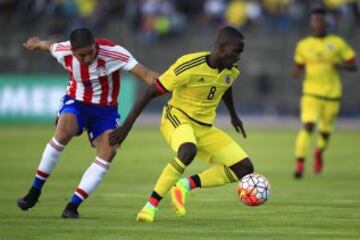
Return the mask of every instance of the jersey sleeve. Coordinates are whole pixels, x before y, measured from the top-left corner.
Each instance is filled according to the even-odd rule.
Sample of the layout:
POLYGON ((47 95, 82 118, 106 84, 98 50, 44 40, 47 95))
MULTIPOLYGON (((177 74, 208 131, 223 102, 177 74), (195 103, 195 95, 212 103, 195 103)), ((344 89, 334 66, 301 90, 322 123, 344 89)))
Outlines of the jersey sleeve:
POLYGON ((121 69, 121 70, 130 71, 138 62, 132 55, 128 50, 121 46, 117 45, 113 46, 101 46, 98 53, 99 55, 108 59, 108 61, 107 65, 111 72, 121 69))
POLYGON ((166 71, 160 76, 158 81, 159 81, 163 88, 170 92, 175 88, 176 88, 185 84, 189 81, 190 77, 188 72, 186 71, 176 74, 176 70, 182 63, 183 62, 178 60, 175 64, 174 64, 166 71))
POLYGON ((70 54, 72 54, 71 49, 70 41, 65 41, 67 42, 54 43, 51 45, 50 50, 51 55, 55 58, 56 58, 59 63, 64 66, 65 63, 64 58, 66 56, 70 54))
POLYGON ((295 49, 294 58, 294 62, 299 65, 304 65, 305 63, 305 59, 302 52, 302 47, 303 49, 302 45, 304 45, 300 42, 299 42, 296 47, 295 49))
POLYGON ((346 61, 344 62, 354 59, 356 56, 355 52, 344 40, 340 39, 339 44, 339 53, 341 60, 346 61))

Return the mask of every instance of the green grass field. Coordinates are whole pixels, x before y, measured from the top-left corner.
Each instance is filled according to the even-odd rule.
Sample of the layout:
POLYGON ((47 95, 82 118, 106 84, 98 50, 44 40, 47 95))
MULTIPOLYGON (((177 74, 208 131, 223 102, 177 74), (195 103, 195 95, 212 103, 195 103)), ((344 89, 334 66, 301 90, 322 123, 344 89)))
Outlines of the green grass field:
MULTIPOLYGON (((109 173, 100 187, 80 208, 81 220, 67 220, 59 218, 63 209, 85 170, 94 159, 94 151, 90 149, 85 136, 74 139, 64 153, 56 169, 45 186, 39 203, 35 208, 27 212, 20 211, 16 206, 16 199, 27 191, 31 184, 44 146, 53 133, 53 127, 27 126, 1 126, 0 131, 1 157, 0 168, 0 240, 42 239, 46 240, 83 239, 89 240, 120 239, 282 239, 360 239, 360 193, 359 189, 360 177, 360 131, 337 131, 332 140, 330 148, 326 155, 325 170, 321 176, 315 176, 312 171, 312 158, 307 162, 305 179, 297 181, 292 178, 293 162, 293 144, 296 132, 288 130, 248 130, 248 139, 244 140, 233 131, 229 131, 241 144, 251 157, 255 165, 256 171, 267 176, 272 185, 272 194, 269 202, 260 207, 250 208, 240 203, 235 194, 235 184, 213 189, 202 189, 193 191, 189 197, 187 215, 184 219, 176 217, 171 208, 168 196, 163 202, 157 215, 156 222, 152 224, 137 223, 134 218, 138 210, 142 207, 163 167, 174 155, 168 148, 157 129, 135 129, 118 153, 109 173)), ((195 173, 207 167, 197 159, 186 171, 187 175, 195 173)))

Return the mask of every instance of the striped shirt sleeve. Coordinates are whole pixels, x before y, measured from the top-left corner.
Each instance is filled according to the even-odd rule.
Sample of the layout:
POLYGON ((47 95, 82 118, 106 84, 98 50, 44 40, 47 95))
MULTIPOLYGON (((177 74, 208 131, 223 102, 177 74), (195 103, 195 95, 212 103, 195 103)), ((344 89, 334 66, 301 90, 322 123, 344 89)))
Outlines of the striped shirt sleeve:
POLYGON ((69 41, 65 41, 67 42, 53 43, 50 48, 50 52, 53 57, 57 59, 57 60, 61 65, 65 66, 65 64, 64 57, 67 55, 72 54, 71 50, 71 46, 69 41))
POLYGON ((138 62, 132 55, 128 50, 121 46, 117 45, 113 46, 100 46, 99 52, 98 53, 100 57, 105 57, 108 61, 108 67, 111 73, 112 72, 120 69, 122 70, 129 71, 134 67, 135 67, 138 62))

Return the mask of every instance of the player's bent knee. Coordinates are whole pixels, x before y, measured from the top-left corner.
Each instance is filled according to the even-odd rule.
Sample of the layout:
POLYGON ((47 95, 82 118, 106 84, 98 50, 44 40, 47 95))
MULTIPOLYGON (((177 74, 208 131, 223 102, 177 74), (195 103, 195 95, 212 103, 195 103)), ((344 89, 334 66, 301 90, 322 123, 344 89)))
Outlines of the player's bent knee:
POLYGON ((72 138, 75 135, 71 133, 72 132, 65 130, 67 129, 57 129, 55 135, 55 139, 62 144, 66 145, 72 138))
POLYGON ((254 167, 250 159, 248 158, 246 158, 231 166, 230 165, 230 169, 234 172, 238 179, 240 179, 245 176, 245 175, 250 174, 254 172, 254 167))
POLYGON ((177 156, 186 166, 190 164, 193 160, 195 157, 197 153, 197 146, 193 143, 188 142, 190 143, 185 143, 180 146, 178 152, 177 156))
POLYGON ((109 148, 105 150, 103 148, 102 150, 98 152, 98 156, 102 159, 108 162, 112 162, 112 161, 116 154, 116 148, 109 148))
POLYGON ((314 131, 315 125, 315 124, 311 122, 306 122, 308 123, 304 123, 304 128, 308 133, 312 133, 314 131))
POLYGON ((325 132, 324 131, 320 132, 320 133, 323 139, 328 140, 330 136, 330 133, 329 132, 325 132))

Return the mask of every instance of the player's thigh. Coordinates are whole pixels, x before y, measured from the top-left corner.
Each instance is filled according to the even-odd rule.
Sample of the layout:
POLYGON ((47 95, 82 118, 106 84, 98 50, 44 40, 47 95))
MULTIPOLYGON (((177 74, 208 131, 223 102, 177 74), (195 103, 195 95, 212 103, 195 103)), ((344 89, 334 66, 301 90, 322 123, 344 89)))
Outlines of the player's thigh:
POLYGON ((88 132, 90 139, 92 142, 106 131, 115 129, 119 126, 120 116, 116 108, 110 108, 104 109, 106 108, 102 109, 96 109, 94 110, 95 114, 93 113, 90 117, 86 118, 91 122, 90 124, 86 124, 86 128, 88 132))
POLYGON ((180 146, 184 143, 193 143, 197 146, 197 141, 195 137, 194 130, 192 126, 188 121, 188 120, 181 115, 176 112, 172 112, 165 107, 163 111, 160 128, 160 131, 168 145, 176 152, 177 152, 180 146))
POLYGON ((300 102, 301 120, 304 123, 313 122, 317 122, 319 116, 320 104, 320 100, 312 96, 303 95, 300 102))
POLYGON ((111 162, 115 155, 118 146, 113 146, 109 144, 109 137, 110 133, 114 130, 111 129, 108 129, 102 133, 93 140, 93 144, 95 145, 96 149, 97 156, 106 161, 111 162))
POLYGON ((212 127, 207 133, 202 136, 197 139, 199 139, 198 144, 198 157, 204 161, 210 163, 215 163, 224 165, 228 167, 233 165, 238 162, 248 157, 246 153, 235 140, 234 140, 227 134, 218 128, 212 127))
POLYGON ((56 135, 58 136, 63 135, 61 136, 66 136, 71 137, 76 135, 79 131, 77 118, 74 114, 70 113, 65 113, 63 114, 62 114, 58 117, 56 129, 56 135))
POLYGON ((81 134, 83 127, 83 120, 81 116, 79 108, 75 101, 70 99, 64 98, 62 104, 58 113, 58 117, 56 122, 56 126, 55 137, 59 142, 63 144, 67 144, 71 139, 74 136, 81 134))
POLYGON ((340 110, 340 102, 338 101, 324 101, 322 109, 320 116, 319 123, 319 131, 324 132, 332 132, 334 128, 336 117, 337 117, 340 110))
POLYGON ((120 118, 116 108, 112 108, 108 108, 94 109, 94 116, 92 120, 92 123, 86 126, 90 139, 91 143, 96 146, 98 157, 99 157, 107 161, 111 161, 115 155, 116 151, 116 145, 115 147, 109 144, 109 135, 114 129, 118 127, 120 118))

